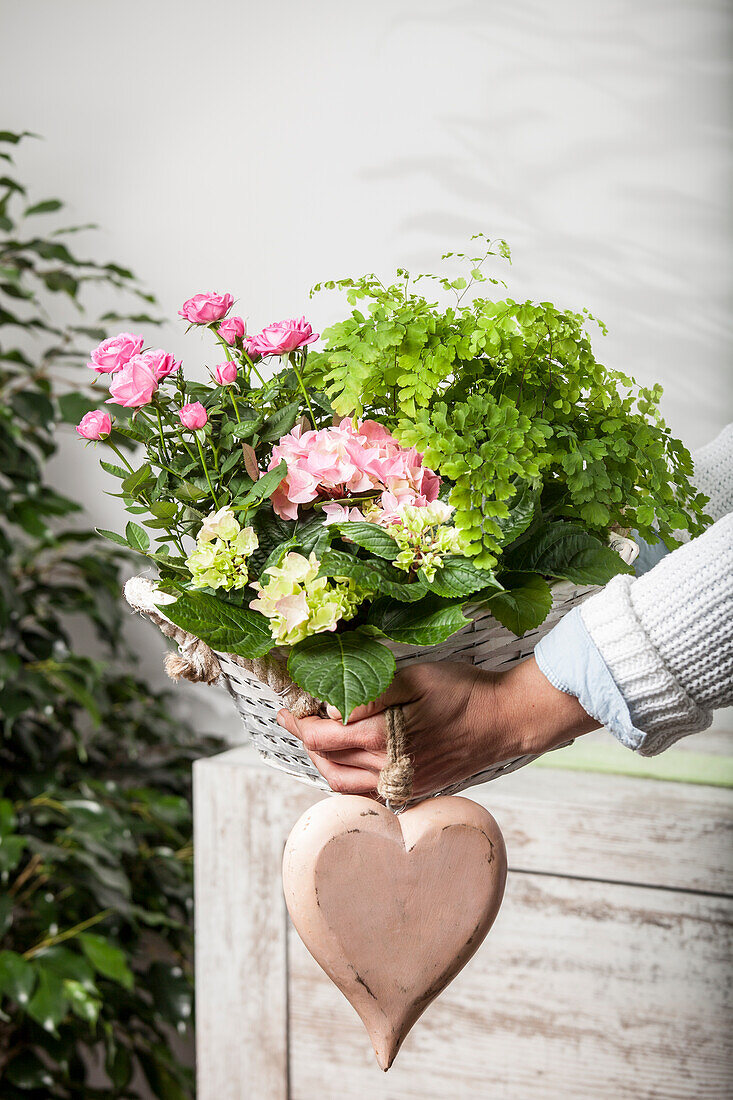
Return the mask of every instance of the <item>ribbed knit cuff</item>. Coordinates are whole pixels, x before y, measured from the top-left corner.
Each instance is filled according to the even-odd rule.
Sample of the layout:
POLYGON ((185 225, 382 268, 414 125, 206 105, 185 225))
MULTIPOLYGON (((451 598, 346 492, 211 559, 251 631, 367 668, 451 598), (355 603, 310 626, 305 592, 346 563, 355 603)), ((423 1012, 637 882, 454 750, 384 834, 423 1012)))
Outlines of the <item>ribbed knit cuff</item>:
POLYGON ((633 725, 646 735, 637 749, 642 755, 654 755, 682 736, 708 728, 712 719, 685 691, 666 666, 637 618, 630 597, 630 590, 635 581, 629 576, 617 576, 599 593, 585 601, 580 609, 581 618, 627 704, 633 725))

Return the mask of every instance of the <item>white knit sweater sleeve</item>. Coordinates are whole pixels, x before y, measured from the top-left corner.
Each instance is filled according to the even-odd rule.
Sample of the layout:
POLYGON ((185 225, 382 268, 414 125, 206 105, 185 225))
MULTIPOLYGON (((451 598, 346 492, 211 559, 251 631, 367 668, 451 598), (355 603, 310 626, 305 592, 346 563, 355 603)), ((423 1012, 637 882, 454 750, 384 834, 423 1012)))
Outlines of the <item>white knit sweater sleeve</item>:
POLYGON ((635 749, 643 755, 656 755, 683 736, 709 727, 714 709, 733 704, 733 513, 733 492, 733 427, 729 427, 711 444, 695 456, 696 485, 711 498, 708 513, 723 516, 707 532, 662 559, 650 572, 636 579, 626 576, 615 577, 601 592, 587 600, 580 609, 583 622, 627 704, 634 727, 644 734, 635 749))

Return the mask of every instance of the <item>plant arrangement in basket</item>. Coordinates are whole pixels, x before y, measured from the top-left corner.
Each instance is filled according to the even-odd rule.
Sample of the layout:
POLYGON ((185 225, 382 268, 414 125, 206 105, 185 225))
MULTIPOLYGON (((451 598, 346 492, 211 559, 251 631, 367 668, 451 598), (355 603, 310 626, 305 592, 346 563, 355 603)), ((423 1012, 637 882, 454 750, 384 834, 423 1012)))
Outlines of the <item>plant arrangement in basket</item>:
POLYGON ((594 318, 551 305, 485 296, 486 289, 505 284, 483 272, 489 257, 510 258, 507 245, 478 236, 480 256, 444 255, 467 266, 465 277, 416 276, 398 269, 396 283, 386 286, 374 275, 316 285, 344 290, 352 311, 323 334, 323 351, 309 350, 318 337, 305 318, 276 322, 250 335, 229 294, 197 294, 179 312, 189 325, 210 330, 209 382, 193 381, 169 352, 145 346, 144 336, 124 333, 95 348, 89 366, 109 381, 112 413, 92 410, 77 427, 83 438, 103 441, 117 456, 102 466, 121 481, 121 496, 133 516, 124 534, 100 533, 143 554, 158 567, 161 608, 169 619, 216 649, 253 660, 272 654, 301 688, 346 714, 385 691, 396 669, 389 643, 436 646, 469 624, 471 607, 481 604, 517 636, 543 622, 552 604, 552 580, 563 578, 581 585, 601 584, 629 568, 607 543, 613 531, 637 529, 647 540, 674 543, 674 530, 702 531, 704 499, 690 485, 691 457, 659 417, 660 387, 647 388, 596 361, 586 326, 594 318), (134 466, 124 458, 121 442, 141 444, 146 456, 134 466))

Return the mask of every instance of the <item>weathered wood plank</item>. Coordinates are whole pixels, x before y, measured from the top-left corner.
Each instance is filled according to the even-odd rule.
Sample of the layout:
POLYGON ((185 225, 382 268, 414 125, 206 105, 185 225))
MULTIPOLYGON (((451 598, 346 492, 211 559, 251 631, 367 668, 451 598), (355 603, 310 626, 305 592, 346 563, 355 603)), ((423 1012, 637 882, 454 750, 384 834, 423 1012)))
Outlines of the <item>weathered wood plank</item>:
POLYGON ((528 767, 466 793, 488 808, 504 831, 510 868, 625 882, 733 894, 733 793, 724 789, 645 780, 612 775, 587 774, 528 767))
POLYGON ((406 1042, 388 1076, 381 1075, 359 1020, 291 932, 290 965, 291 1100, 338 1096, 344 1100, 430 1100, 492 1098, 508 1100, 606 1100, 724 1100, 733 1090, 733 1051, 726 1041, 731 1026, 730 969, 732 902, 689 894, 517 873, 509 877, 506 902, 489 937, 467 968, 430 1008, 406 1042))
MULTIPOLYGON (((496 817, 505 835, 510 868, 641 884, 733 894, 733 793, 724 789, 604 775, 528 767, 463 793, 486 807, 496 817)), ((262 765, 251 749, 238 747, 199 765, 254 770, 263 783, 276 784, 292 815, 290 823, 319 797, 319 793, 262 765)), ((285 836, 290 825, 284 823, 285 836)))
POLYGON ((194 773, 195 837, 196 1018, 198 1099, 203 1100, 287 1100, 287 1032, 286 915, 280 879, 280 864, 289 815, 283 808, 283 786, 288 782, 260 768, 234 767, 224 755, 196 763, 194 773))
POLYGON ((729 865, 730 793, 722 790, 601 775, 526 769, 469 793, 493 812, 505 832, 511 868, 507 900, 494 929, 474 960, 421 1020, 386 1079, 379 1072, 359 1020, 290 931, 290 1012, 286 1002, 284 913, 279 880, 280 853, 291 825, 319 797, 311 790, 259 764, 248 749, 237 749, 196 766, 199 1100, 310 1100, 314 1097, 467 1100, 489 1095, 507 1100, 617 1098, 632 1100, 723 1100, 733 1089, 732 1059, 724 1041, 730 1030, 730 899, 686 893, 689 889, 717 893, 732 889, 729 865))

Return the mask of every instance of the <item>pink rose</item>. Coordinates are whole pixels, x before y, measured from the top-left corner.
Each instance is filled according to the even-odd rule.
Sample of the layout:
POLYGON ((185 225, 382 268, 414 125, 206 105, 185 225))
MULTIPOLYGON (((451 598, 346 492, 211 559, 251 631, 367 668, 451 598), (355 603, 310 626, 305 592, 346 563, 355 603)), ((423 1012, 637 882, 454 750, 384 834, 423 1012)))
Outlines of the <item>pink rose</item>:
POLYGON ((242 349, 253 363, 259 361, 261 357, 261 353, 254 348, 254 337, 244 336, 242 343, 242 349))
POLYGON ((218 364, 215 368, 215 376, 219 385, 226 385, 231 384, 237 379, 238 371, 236 364, 228 361, 218 364))
POLYGON ((235 316, 222 321, 217 330, 219 336, 231 346, 245 335, 245 323, 241 317, 235 316))
POLYGON ((158 383, 153 371, 146 361, 144 356, 137 355, 130 360, 114 378, 110 386, 110 397, 107 403, 116 403, 124 407, 139 407, 148 403, 158 388, 158 383))
POLYGON ((274 323, 266 327, 258 334, 250 338, 250 345, 259 355, 283 355, 293 351, 302 346, 312 343, 319 338, 319 333, 313 333, 311 325, 307 322, 304 316, 299 319, 290 319, 274 323))
POLYGON ((112 426, 112 422, 109 414, 100 410, 93 410, 86 413, 80 422, 76 427, 76 430, 80 436, 88 440, 99 440, 104 438, 110 434, 112 426))
POLYGON ((173 373, 178 371, 182 365, 181 361, 176 361, 173 354, 165 352, 163 349, 155 349, 145 353, 142 357, 146 364, 153 373, 155 379, 159 382, 173 373))
POLYGON ((233 297, 229 294, 220 295, 215 293, 202 293, 193 296, 184 303, 178 314, 193 324, 208 324, 224 317, 233 304, 233 297))
POLYGON ((102 341, 91 353, 88 367, 100 374, 110 374, 118 372, 131 358, 139 353, 144 343, 144 337, 125 333, 121 333, 116 336, 102 341))
POLYGON ((203 428, 209 419, 206 410, 200 402, 195 402, 186 404, 179 410, 178 415, 181 422, 184 426, 192 430, 197 430, 203 428))

